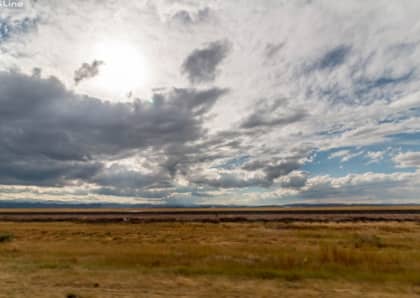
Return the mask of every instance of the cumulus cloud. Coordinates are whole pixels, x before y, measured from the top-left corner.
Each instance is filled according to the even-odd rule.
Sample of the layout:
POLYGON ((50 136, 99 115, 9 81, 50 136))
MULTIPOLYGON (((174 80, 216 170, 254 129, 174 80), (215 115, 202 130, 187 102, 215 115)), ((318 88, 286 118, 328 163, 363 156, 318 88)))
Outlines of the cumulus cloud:
POLYGON ((370 151, 366 153, 366 157, 369 159, 369 163, 378 163, 382 160, 384 159, 385 155, 388 152, 384 151, 370 151))
MULTIPOLYGON (((79 179, 88 181, 101 169, 103 160, 131 150, 145 150, 152 147, 157 151, 174 144, 182 144, 199 139, 204 136, 205 131, 202 126, 203 116, 220 96, 225 94, 227 90, 215 88, 200 91, 193 89, 176 89, 165 95, 159 94, 154 96, 151 102, 138 100, 132 103, 114 104, 97 99, 78 95, 68 91, 57 78, 43 79, 18 73, 0 72, 0 103, 3 108, 0 112, 0 177, 1 183, 57 184, 79 179)), ((95 180, 103 183, 109 175, 95 180)))
POLYGON ((277 183, 283 188, 301 189, 302 188, 306 185, 308 178, 308 173, 301 171, 292 171, 292 172, 285 176, 283 176, 276 180, 276 184, 277 183))
POLYGON ((393 160, 399 168, 400 167, 404 168, 411 167, 420 168, 420 152, 403 152, 405 153, 400 153, 395 156, 394 156, 393 160))
POLYGON ((398 199, 402 197, 400 192, 404 189, 406 192, 406 198, 412 199, 415 195, 415 182, 418 177, 417 173, 394 173, 388 174, 367 172, 362 174, 351 174, 341 177, 319 176, 310 178, 302 189, 299 195, 304 198, 317 199, 325 200, 334 199, 338 201, 346 202, 346 200, 363 200, 358 202, 377 200, 375 202, 385 202, 390 199, 398 199))
POLYGON ((78 84, 83 80, 95 77, 99 74, 99 68, 103 63, 104 65, 104 61, 96 60, 95 60, 91 63, 83 63, 80 68, 77 69, 74 73, 74 80, 75 84, 78 84))
POLYGON ((226 40, 210 42, 206 47, 199 49, 194 50, 184 61, 182 67, 182 71, 187 77, 191 83, 201 83, 214 81, 218 73, 218 68, 219 64, 223 61, 229 52, 231 47, 230 43, 226 40))

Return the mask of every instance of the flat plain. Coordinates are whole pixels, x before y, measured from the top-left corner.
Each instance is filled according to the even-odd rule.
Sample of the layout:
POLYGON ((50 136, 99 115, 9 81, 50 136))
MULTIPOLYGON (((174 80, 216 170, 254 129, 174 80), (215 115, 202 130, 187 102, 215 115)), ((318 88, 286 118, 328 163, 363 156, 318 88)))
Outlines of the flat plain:
MULTIPOLYGON (((108 221, 101 217, 100 221, 89 218, 89 211, 81 210, 77 211, 78 216, 55 221, 51 217, 31 218, 37 212, 43 214, 54 211, 48 210, 26 210, 29 217, 25 220, 21 217, 22 210, 1 210, 0 214, 11 213, 20 214, 16 221, 9 217, 0 222, 0 297, 420 297, 420 223, 415 212, 407 220, 403 220, 406 214, 392 213, 392 217, 379 220, 374 213, 371 221, 363 211, 357 218, 343 218, 343 212, 336 219, 327 217, 318 221, 309 214, 310 221, 272 218, 269 212, 266 221, 252 216, 245 219, 243 211, 239 217, 231 217, 218 210, 217 220, 176 217, 169 220, 165 217, 157 220, 146 220, 142 217, 128 218, 121 215, 121 211, 105 210, 119 216, 108 221)), ((399 209, 419 210, 418 208, 404 207, 399 209)), ((350 207, 351 215, 356 210, 350 207)))

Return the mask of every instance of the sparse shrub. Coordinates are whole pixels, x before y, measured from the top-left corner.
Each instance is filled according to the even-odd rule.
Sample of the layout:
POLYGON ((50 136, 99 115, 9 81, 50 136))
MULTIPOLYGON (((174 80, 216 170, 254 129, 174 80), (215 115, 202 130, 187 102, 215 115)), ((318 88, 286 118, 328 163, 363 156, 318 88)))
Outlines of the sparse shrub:
POLYGON ((0 233, 0 243, 8 242, 12 240, 13 240, 14 237, 13 234, 7 233, 0 233))
POLYGON ((66 298, 79 298, 81 297, 73 293, 68 293, 66 296, 66 298))

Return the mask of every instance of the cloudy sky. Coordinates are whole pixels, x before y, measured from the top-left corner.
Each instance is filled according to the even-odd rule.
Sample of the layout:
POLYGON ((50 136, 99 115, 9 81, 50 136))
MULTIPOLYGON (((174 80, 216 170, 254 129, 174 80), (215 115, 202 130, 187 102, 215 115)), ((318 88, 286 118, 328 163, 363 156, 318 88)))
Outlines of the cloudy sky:
POLYGON ((177 204, 236 204, 247 205, 309 203, 420 203, 420 1, 324 1, 320 0, 272 1, 180 1, 89 1, 5 0, 0 8, 0 200, 177 204), (12 8, 8 3, 22 2, 23 7, 12 8))

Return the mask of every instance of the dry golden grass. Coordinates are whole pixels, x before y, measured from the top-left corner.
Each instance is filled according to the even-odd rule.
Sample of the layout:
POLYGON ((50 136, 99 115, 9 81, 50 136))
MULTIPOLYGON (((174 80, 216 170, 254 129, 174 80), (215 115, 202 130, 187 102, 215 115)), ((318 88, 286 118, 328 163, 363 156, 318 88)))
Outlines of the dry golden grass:
POLYGON ((11 235, 10 240, 0 243, 0 297, 279 297, 420 297, 420 225, 416 223, 225 223, 218 224, 200 223, 93 224, 63 222, 33 223, 21 223, 3 222, 0 226, 0 234, 11 235))

